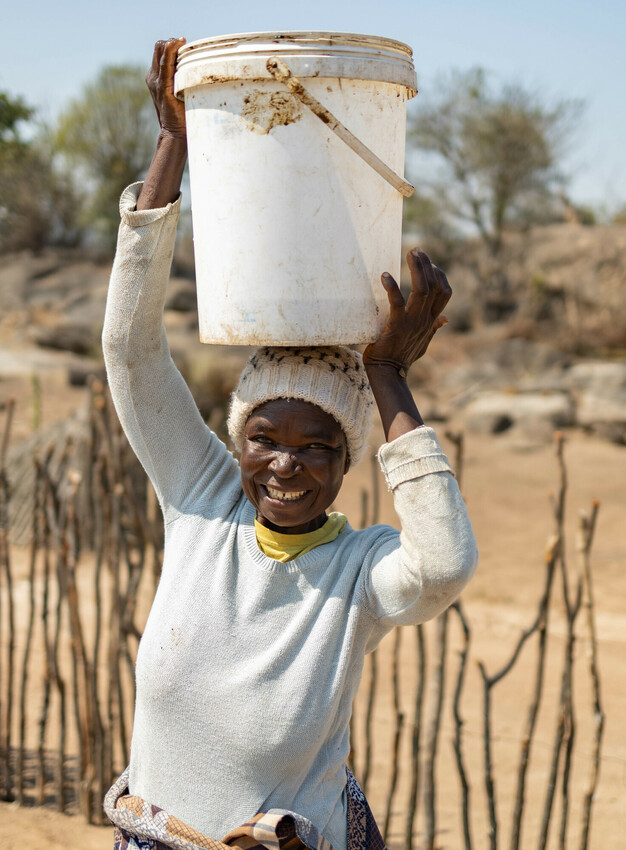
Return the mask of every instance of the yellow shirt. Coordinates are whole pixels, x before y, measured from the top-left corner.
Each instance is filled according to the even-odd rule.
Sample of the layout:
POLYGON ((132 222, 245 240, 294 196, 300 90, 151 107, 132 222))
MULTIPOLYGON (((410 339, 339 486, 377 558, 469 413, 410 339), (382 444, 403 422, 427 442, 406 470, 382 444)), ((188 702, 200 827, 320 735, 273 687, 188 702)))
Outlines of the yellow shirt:
POLYGON ((301 534, 287 534, 276 532, 262 525, 255 518, 255 528, 257 541, 260 549, 267 556, 275 560, 286 562, 306 553, 323 544, 333 541, 342 532, 347 520, 346 516, 338 512, 331 512, 326 521, 318 530, 301 534))

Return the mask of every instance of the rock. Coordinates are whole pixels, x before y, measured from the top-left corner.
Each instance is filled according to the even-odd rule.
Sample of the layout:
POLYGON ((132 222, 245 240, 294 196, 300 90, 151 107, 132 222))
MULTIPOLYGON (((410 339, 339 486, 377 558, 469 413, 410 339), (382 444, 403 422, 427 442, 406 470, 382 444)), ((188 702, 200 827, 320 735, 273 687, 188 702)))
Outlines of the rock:
POLYGON ((577 408, 577 423, 595 434, 618 444, 626 444, 626 363, 616 362, 595 361, 578 363, 567 371, 566 380, 576 398, 577 408))
POLYGON ((626 445, 626 422, 595 422, 590 430, 597 436, 610 442, 620 445, 626 445))
POLYGON ((104 368, 95 366, 93 363, 85 363, 84 365, 74 366, 68 369, 67 376, 68 385, 75 387, 87 386, 91 378, 96 378, 106 383, 106 372, 104 368))
POLYGON ((511 337, 500 341, 496 345, 480 354, 481 359, 490 359, 500 368, 518 375, 539 375, 556 366, 561 367, 568 363, 568 358, 560 351, 548 343, 538 342, 518 337, 511 337))
POLYGON ((536 433, 544 438, 549 438, 555 428, 571 426, 575 420, 574 404, 568 393, 517 393, 485 392, 478 395, 469 402, 462 411, 461 417, 468 430, 481 433, 500 433, 514 427, 519 427, 530 433, 536 433))
POLYGON ((471 361, 451 369, 442 377, 441 386, 445 389, 456 391, 461 394, 455 402, 463 404, 479 390, 504 390, 514 383, 525 393, 563 392, 569 388, 563 384, 563 375, 569 360, 564 354, 546 343, 540 343, 520 338, 507 338, 481 347, 471 354, 471 361))
POLYGON ((607 394, 616 390, 626 390, 626 363, 622 362, 603 361, 579 362, 567 370, 565 378, 569 387, 575 390, 591 390, 601 394, 607 394))
POLYGON ((491 362, 478 362, 472 361, 452 368, 442 375, 440 383, 442 389, 459 393, 458 398, 454 400, 454 404, 463 404, 478 391, 488 388, 499 388, 507 386, 510 382, 496 364, 491 362))
POLYGON ((577 407, 577 418, 578 424, 600 437, 620 445, 626 444, 626 388, 612 390, 608 387, 603 387, 599 390, 591 389, 580 394, 577 407))
POLYGON ((604 392, 591 389, 580 394, 577 407, 577 415, 578 423, 583 426, 589 426, 601 422, 619 422, 626 423, 626 389, 611 392, 608 390, 604 392))
POLYGON ((197 295, 194 287, 179 287, 169 296, 164 309, 180 312, 189 312, 197 310, 197 295))
POLYGON ((98 344, 98 336, 91 327, 74 324, 70 325, 60 324, 54 327, 43 327, 35 328, 32 333, 32 339, 39 347, 71 352, 82 355, 89 354, 98 344))

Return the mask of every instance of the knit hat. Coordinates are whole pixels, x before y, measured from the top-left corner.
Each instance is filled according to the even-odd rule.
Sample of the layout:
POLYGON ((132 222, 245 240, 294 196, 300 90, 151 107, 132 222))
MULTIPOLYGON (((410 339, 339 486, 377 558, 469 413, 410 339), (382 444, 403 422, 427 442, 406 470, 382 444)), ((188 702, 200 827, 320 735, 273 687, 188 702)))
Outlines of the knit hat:
POLYGON ((238 452, 242 449, 245 425, 253 410, 268 401, 280 398, 298 399, 314 404, 335 418, 346 436, 348 453, 351 465, 356 465, 363 455, 370 429, 373 398, 361 355, 354 350, 342 346, 298 348, 262 347, 251 356, 242 373, 237 387, 232 396, 228 424, 229 433, 238 452))

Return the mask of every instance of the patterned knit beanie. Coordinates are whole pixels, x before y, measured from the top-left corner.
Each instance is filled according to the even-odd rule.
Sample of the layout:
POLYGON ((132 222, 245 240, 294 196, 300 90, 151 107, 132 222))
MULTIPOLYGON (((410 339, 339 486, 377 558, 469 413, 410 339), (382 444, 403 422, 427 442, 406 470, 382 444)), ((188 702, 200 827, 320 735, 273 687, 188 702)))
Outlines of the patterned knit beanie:
POLYGON ((237 387, 232 396, 228 424, 229 433, 238 452, 242 449, 245 425, 253 410, 268 401, 280 398, 297 399, 312 403, 334 417, 345 433, 351 467, 359 462, 366 447, 371 423, 373 396, 360 354, 346 346, 300 348, 262 347, 253 354, 244 368, 237 387))

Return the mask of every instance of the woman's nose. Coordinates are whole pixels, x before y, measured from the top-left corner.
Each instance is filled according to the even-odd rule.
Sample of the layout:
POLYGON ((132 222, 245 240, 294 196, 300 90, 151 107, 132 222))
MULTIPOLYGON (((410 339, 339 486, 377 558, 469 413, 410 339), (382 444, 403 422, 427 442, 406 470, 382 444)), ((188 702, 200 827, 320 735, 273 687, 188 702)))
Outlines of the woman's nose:
POLYGON ((295 474, 301 469, 301 465, 295 453, 288 449, 282 449, 278 447, 275 452, 269 465, 271 470, 284 477, 295 474))

